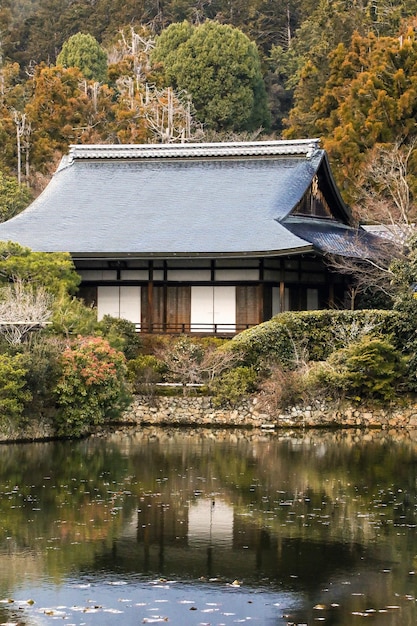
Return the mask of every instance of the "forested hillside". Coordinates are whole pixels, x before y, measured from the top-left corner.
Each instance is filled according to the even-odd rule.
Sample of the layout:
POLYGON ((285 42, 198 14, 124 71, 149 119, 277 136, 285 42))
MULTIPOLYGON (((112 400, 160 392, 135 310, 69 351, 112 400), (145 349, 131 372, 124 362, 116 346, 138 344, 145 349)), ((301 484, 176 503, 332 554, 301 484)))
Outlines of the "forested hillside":
POLYGON ((72 142, 156 142, 242 138, 286 137, 291 138, 320 137, 330 156, 336 176, 346 200, 357 207, 361 218, 375 219, 375 196, 379 197, 378 220, 384 210, 391 218, 402 212, 406 220, 414 220, 413 191, 417 183, 417 164, 415 152, 417 113, 417 0, 220 0, 2 0, 0 11, 0 171, 4 177, 15 177, 37 195, 72 142))

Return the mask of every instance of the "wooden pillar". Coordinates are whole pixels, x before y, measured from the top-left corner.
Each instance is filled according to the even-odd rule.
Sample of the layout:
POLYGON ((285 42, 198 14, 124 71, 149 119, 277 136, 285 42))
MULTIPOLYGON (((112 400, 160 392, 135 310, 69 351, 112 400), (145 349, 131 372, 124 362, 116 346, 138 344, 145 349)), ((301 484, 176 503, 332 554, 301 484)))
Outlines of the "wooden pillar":
POLYGON ((329 286, 328 301, 328 308, 334 308, 334 286, 333 282, 330 282, 329 286))
POLYGON ((163 333, 167 333, 167 328, 168 310, 167 312, 168 304, 168 288, 167 284, 168 276, 168 270, 167 261, 163 261, 163 281, 164 279, 163 287, 162 320, 163 333))
POLYGON ((153 295, 154 297, 153 270, 153 261, 150 261, 148 270, 149 274, 148 279, 147 299, 148 321, 148 332, 153 332, 154 310, 154 300, 153 295))
POLYGON ((279 284, 279 292, 280 308, 280 312, 284 312, 285 310, 285 283, 282 279, 279 284))
POLYGON ((258 308, 257 323, 260 323, 264 321, 264 285, 260 284, 259 283, 256 290, 257 294, 258 308))

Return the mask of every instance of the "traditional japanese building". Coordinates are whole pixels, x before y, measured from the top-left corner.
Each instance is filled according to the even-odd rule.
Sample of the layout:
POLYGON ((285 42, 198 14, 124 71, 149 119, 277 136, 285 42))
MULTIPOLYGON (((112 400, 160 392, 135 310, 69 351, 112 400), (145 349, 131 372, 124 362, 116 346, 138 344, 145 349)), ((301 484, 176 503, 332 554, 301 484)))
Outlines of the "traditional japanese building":
POLYGON ((332 176, 326 154, 315 140, 159 145, 73 145, 45 190, 25 211, 0 226, 0 239, 15 241, 36 251, 68 251, 82 279, 80 296, 97 306, 99 319, 106 314, 131 320, 143 332, 178 332, 233 333, 266 320, 280 311, 314 309, 344 305, 346 278, 330 271, 324 259, 328 253, 355 257, 355 240, 371 236, 354 228, 349 210, 343 201, 332 176))

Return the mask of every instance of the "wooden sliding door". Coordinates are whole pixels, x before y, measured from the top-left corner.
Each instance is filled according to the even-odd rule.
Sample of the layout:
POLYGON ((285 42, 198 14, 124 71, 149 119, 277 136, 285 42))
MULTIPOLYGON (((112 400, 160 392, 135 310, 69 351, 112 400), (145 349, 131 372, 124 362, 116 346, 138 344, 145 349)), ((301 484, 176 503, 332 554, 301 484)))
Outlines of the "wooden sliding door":
POLYGON ((261 323, 263 320, 263 310, 262 285, 242 285, 236 287, 236 326, 238 331, 242 330, 248 327, 261 323))
POLYGON ((142 290, 142 327, 146 332, 174 333, 189 332, 190 328, 190 317, 191 287, 182 285, 174 286, 164 286, 158 285, 142 290))

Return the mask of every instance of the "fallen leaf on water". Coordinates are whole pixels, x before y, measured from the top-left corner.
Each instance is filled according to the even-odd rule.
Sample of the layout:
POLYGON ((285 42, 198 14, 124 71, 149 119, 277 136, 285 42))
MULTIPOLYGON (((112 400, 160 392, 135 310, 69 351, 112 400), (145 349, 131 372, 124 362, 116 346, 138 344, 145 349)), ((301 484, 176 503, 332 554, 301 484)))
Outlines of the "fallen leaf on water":
POLYGON ((107 584, 116 586, 121 585, 125 585, 129 584, 125 581, 108 581, 107 584))
POLYGON ((182 604, 194 604, 194 601, 186 600, 181 600, 177 603, 182 604))
POLYGON ((365 617, 369 617, 371 615, 365 612, 354 611, 353 613, 352 611, 352 615, 365 617))

